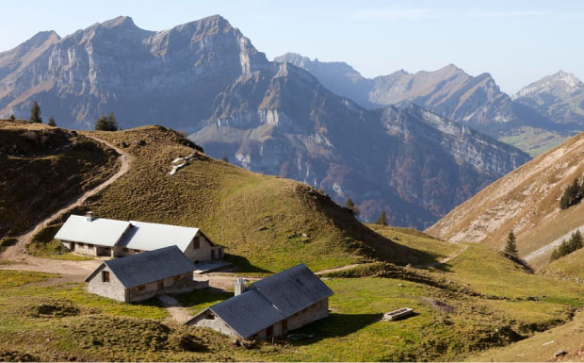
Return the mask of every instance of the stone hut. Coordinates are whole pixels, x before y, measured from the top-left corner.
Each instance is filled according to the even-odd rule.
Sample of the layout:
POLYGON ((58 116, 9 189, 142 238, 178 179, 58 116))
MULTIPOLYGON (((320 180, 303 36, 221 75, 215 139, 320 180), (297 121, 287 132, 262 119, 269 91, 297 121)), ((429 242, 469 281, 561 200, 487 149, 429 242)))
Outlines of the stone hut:
POLYGON ((124 221, 102 218, 95 218, 91 212, 85 216, 71 215, 55 236, 69 250, 78 254, 94 256, 116 257, 127 256, 175 245, 183 252, 185 256, 195 263, 217 260, 223 259, 224 253, 223 247, 214 243, 197 228, 170 225, 135 221, 124 221))
POLYGON ((170 246, 164 248, 118 259, 105 261, 94 271, 85 280, 89 292, 122 302, 138 302, 154 296, 169 293, 181 293, 191 291, 197 287, 197 282, 193 281, 193 275, 194 265, 180 250, 177 246, 170 246))
POLYGON ((328 316, 328 299, 333 293, 307 266, 301 264, 256 282, 246 289, 240 280, 236 281, 236 292, 244 291, 234 297, 205 309, 185 324, 210 328, 230 336, 246 340, 255 339, 265 339, 286 334, 287 332, 328 316))

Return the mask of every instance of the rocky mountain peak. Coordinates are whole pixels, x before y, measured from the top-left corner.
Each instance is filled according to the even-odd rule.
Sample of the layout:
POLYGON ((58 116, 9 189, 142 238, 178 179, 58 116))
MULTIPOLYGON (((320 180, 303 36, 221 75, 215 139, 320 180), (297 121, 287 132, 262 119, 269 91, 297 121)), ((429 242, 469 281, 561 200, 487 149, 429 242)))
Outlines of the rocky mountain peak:
POLYGON ((121 28, 135 29, 139 28, 134 23, 132 18, 128 16, 120 16, 113 19, 104 22, 99 25, 106 28, 121 28))
POLYGON ((567 97, 580 90, 584 90, 584 83, 573 74, 561 70, 556 73, 545 77, 523 88, 514 95, 514 98, 529 97, 536 94, 545 93, 553 94, 553 95, 561 97, 567 97))

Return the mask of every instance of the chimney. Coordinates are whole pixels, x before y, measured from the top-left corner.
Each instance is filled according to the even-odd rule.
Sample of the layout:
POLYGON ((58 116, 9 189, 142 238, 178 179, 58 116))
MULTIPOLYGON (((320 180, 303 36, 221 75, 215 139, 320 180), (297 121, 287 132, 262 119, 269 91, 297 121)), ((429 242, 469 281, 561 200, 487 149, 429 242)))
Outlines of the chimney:
POLYGON ((94 214, 92 211, 88 211, 86 214, 86 218, 88 222, 90 222, 94 220, 95 219, 94 214))
POLYGON ((244 278, 240 277, 239 276, 235 282, 234 295, 235 296, 239 295, 246 291, 246 281, 244 278))

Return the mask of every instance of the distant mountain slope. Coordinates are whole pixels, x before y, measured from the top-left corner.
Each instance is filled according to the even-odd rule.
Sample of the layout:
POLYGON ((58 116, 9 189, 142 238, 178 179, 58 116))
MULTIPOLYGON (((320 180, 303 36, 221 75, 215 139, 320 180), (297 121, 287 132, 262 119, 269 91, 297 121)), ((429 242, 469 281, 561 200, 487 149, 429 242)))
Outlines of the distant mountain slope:
POLYGON ((404 109, 393 107, 370 111, 361 108, 350 101, 335 95, 322 86, 309 74, 289 64, 281 64, 268 82, 258 82, 254 79, 245 79, 237 83, 231 92, 224 92, 222 102, 229 111, 203 122, 201 129, 191 135, 190 139, 203 146, 207 152, 218 157, 225 155, 251 170, 292 178, 324 190, 342 204, 347 197, 354 199, 361 209, 363 219, 372 220, 383 210, 387 210, 391 224, 421 227, 436 219, 496 178, 524 163, 529 157, 523 153, 466 127, 453 123, 415 106, 404 109), (252 98, 259 106, 243 104, 240 96, 245 89, 254 91, 252 98))
POLYGON ((528 106, 547 116, 551 119, 568 127, 581 130, 584 126, 584 83, 572 74, 561 71, 553 75, 548 76, 521 89, 514 97, 515 101, 528 106))
POLYGON ((20 121, 0 121, 0 239, 4 236, 16 236, 30 228, 53 212, 67 205, 71 200, 80 196, 85 191, 99 184, 115 173, 117 154, 113 149, 86 137, 68 130, 20 121))
MULTIPOLYGON (((489 183, 527 161, 528 156, 469 129, 413 107, 400 111, 393 107, 382 110, 368 110, 330 91, 308 72, 292 65, 268 61, 241 32, 220 16, 213 16, 156 33, 140 29, 128 17, 121 17, 80 30, 60 40, 54 33, 42 33, 28 43, 42 45, 37 52, 29 51, 30 46, 24 46, 3 54, 15 62, 16 54, 27 54, 26 59, 0 80, 0 114, 27 115, 34 99, 39 100, 44 114, 54 116, 59 125, 85 129, 91 128, 99 115, 113 111, 123 128, 149 124, 160 124, 185 131, 211 155, 218 158, 226 156, 233 162, 250 170, 296 179, 323 190, 340 204, 350 197, 359 205, 362 219, 372 221, 385 209, 392 224, 424 228, 489 183)), ((351 70, 341 65, 344 73, 350 74, 351 70)))
MULTIPOLYGON (((540 248, 578 227, 584 225, 581 215, 584 210, 584 205, 580 204, 563 211, 559 207, 559 200, 565 188, 576 178, 581 178, 584 174, 584 133, 570 139, 558 147, 543 154, 488 186, 467 201, 456 208, 431 227, 425 231, 434 236, 453 242, 465 241, 486 243, 499 246, 504 244, 507 235, 512 229, 518 237, 519 253, 523 256, 540 248)), ((548 262, 550 250, 539 262, 548 262)))
POLYGON ((385 76, 379 76, 372 79, 365 78, 346 63, 312 61, 308 58, 295 54, 289 53, 274 59, 279 62, 287 62, 300 67, 312 73, 328 88, 340 95, 351 98, 364 107, 371 108, 387 105, 396 105, 400 106, 413 103, 454 121, 465 123, 480 131, 499 139, 506 138, 505 141, 534 154, 544 151, 557 144, 558 139, 563 141, 571 129, 567 129, 557 120, 535 110, 523 102, 514 102, 511 97, 501 91, 490 74, 486 73, 474 77, 452 64, 432 72, 422 71, 412 74, 401 70, 385 76), (531 138, 523 137, 535 132, 539 134, 545 133, 547 137, 537 138, 530 142, 531 138))

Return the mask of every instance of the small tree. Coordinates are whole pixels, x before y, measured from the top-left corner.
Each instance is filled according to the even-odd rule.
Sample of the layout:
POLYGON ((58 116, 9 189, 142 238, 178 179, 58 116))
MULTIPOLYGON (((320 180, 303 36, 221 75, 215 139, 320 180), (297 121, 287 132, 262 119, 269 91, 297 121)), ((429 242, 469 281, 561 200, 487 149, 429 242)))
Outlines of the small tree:
POLYGON ((41 111, 40 106, 36 100, 35 100, 32 107, 31 108, 30 113, 30 117, 29 121, 32 123, 42 123, 41 111))
POLYGON ((110 112, 108 119, 110 127, 110 131, 116 131, 119 129, 117 120, 113 112, 110 112))
POLYGON ((95 125, 95 130, 100 131, 109 131, 109 123, 106 116, 103 116, 99 117, 95 125))
POLYGON ((381 225, 386 226, 388 225, 387 216, 385 212, 386 211, 382 211, 379 216, 375 223, 381 225))
POLYGON ((95 130, 100 131, 116 131, 118 130, 118 126, 117 121, 112 111, 108 116, 103 116, 99 117, 97 121, 95 126, 95 130))
POLYGON ((222 159, 224 162, 229 163, 229 159, 227 155, 224 155, 222 159))
POLYGON ((518 251, 517 252, 516 242, 516 238, 513 231, 510 231, 508 235, 507 240, 506 246, 504 250, 505 253, 512 255, 517 255, 518 251))
POLYGON ((572 234, 568 244, 567 249, 568 254, 580 249, 583 247, 583 240, 581 232, 578 230, 572 234))
POLYGON ((9 118, 10 121, 15 121, 16 119, 14 114, 11 114, 9 118))
POLYGON ((354 203, 351 198, 347 198, 345 204, 346 207, 352 211, 354 215, 359 215, 360 213, 359 209, 357 207, 354 203))
POLYGON ((48 121, 48 125, 53 127, 57 126, 55 119, 52 117, 50 117, 48 121))

